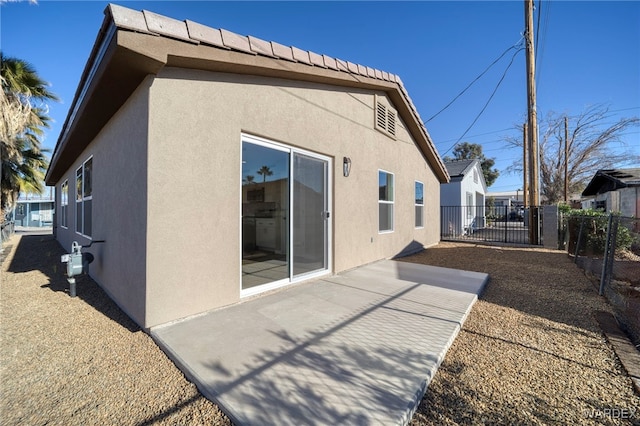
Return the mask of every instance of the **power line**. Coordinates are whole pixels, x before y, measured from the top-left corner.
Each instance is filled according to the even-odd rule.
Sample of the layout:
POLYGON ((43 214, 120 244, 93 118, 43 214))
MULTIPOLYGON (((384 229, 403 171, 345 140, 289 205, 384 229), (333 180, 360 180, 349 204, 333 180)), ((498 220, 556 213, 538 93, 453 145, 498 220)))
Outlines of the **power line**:
POLYGON ((445 106, 435 114, 426 120, 425 124, 429 122, 436 117, 450 106, 462 95, 491 68, 508 52, 513 49, 521 49, 523 37, 522 35, 519 40, 513 45, 508 48, 495 60, 480 74, 445 106))
MULTIPOLYGON (((536 49, 539 45, 538 43, 539 39, 538 39, 540 32, 540 22, 542 6, 542 0, 538 0, 537 14, 536 35, 535 39, 535 43, 536 49)), ((538 61, 538 49, 537 48, 535 58, 536 64, 538 61)))
MULTIPOLYGON (((498 133, 504 132, 510 130, 517 130, 517 128, 515 127, 509 127, 511 128, 507 128, 503 129, 479 134, 469 135, 470 138, 475 137, 488 135, 498 133)), ((446 143, 457 140, 456 138, 451 138, 453 139, 444 140, 436 143, 436 145, 444 143, 446 143)), ((497 142, 499 141, 489 141, 491 142, 486 142, 488 143, 497 142)))
POLYGON ((608 112, 612 113, 614 112, 618 112, 630 110, 635 109, 640 109, 640 106, 634 106, 636 107, 632 107, 620 109, 608 111, 608 112))
POLYGON ((486 109, 506 76, 507 73, 513 63, 515 58, 520 51, 525 50, 521 46, 512 56, 511 60, 506 68, 497 84, 486 103, 470 125, 469 125, 465 131, 452 146, 443 153, 443 155, 449 152, 456 144, 460 142, 477 121, 486 109))
MULTIPOLYGON (((508 131, 513 130, 521 130, 517 127, 513 126, 511 127, 502 129, 483 133, 470 135, 467 137, 472 138, 494 134, 508 131)), ((620 112, 624 111, 640 109, 640 106, 631 107, 607 111, 610 113, 620 112)), ((452 138, 450 139, 444 140, 436 142, 436 146, 446 143, 460 140, 457 138, 452 138)), ((482 142, 482 146, 489 144, 504 142, 501 140, 492 140, 490 141, 482 142)), ((508 146, 507 147, 491 148, 482 150, 485 151, 483 152, 501 149, 509 149, 514 147, 508 146)), ((599 123, 602 125, 609 125, 617 122, 606 122, 604 123, 599 123)))

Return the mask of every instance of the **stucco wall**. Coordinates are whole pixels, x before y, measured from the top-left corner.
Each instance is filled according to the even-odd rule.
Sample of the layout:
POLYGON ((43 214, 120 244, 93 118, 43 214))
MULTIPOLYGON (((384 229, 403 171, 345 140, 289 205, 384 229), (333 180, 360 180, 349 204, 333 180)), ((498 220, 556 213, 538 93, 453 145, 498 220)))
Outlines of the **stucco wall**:
POLYGON ((333 273, 338 272, 380 259, 395 256, 415 241, 428 246, 439 241, 439 182, 400 122, 398 128, 396 141, 374 129, 374 92, 267 78, 168 68, 162 71, 151 87, 149 146, 149 193, 147 289, 148 305, 146 324, 150 326, 238 301, 240 292, 241 154, 241 132, 247 133, 333 157, 333 273), (378 234, 378 168, 395 173, 395 232, 378 234), (414 229, 414 180, 423 181, 425 197, 425 228, 414 229), (351 176, 342 177, 342 160, 344 156, 352 158, 351 176))
MULTIPOLYGON (((87 251, 94 254, 95 260, 90 266, 90 274, 125 312, 142 326, 145 317, 146 247, 146 208, 147 170, 146 153, 149 79, 139 87, 77 159, 56 186, 57 208, 56 219, 60 225, 60 207, 61 185, 67 178, 69 183, 68 229, 57 226, 57 239, 67 252, 71 249, 72 240, 86 246, 91 241, 75 232, 75 185, 76 169, 92 155, 93 161, 92 239, 107 241, 93 245, 87 251)), ((80 288, 77 295, 82 296, 80 288)))

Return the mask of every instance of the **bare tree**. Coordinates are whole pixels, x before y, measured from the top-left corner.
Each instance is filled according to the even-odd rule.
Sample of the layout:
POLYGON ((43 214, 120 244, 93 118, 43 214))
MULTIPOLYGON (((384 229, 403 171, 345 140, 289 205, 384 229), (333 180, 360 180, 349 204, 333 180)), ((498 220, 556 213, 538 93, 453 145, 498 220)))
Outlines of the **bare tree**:
MULTIPOLYGON (((640 162, 640 157, 637 148, 627 146, 622 137, 626 130, 640 125, 640 117, 623 118, 613 123, 608 121, 612 116, 607 105, 598 104, 588 107, 577 116, 568 116, 568 176, 570 193, 581 192, 598 169, 617 168, 640 162)), ((564 127, 565 114, 551 112, 539 122, 539 142, 540 190, 547 203, 554 204, 563 199, 564 187, 565 132, 564 127)), ((522 147, 523 142, 521 137, 508 137, 504 139, 511 145, 522 147)), ((515 173, 522 171, 522 160, 517 160, 508 170, 515 173)))

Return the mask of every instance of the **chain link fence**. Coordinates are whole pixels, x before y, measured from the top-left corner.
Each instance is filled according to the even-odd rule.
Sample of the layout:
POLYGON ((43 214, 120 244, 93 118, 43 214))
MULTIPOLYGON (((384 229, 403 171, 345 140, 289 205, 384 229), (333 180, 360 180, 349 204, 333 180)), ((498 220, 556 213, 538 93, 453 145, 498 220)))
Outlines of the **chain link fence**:
POLYGON ((615 309, 617 318, 627 330, 636 345, 640 345, 640 219, 591 211, 587 214, 569 214, 563 218, 560 238, 568 252, 578 266, 597 280, 599 294, 605 296, 615 309))
POLYGON ((6 241, 11 238, 15 231, 14 221, 4 221, 0 226, 0 243, 4 243, 6 241))

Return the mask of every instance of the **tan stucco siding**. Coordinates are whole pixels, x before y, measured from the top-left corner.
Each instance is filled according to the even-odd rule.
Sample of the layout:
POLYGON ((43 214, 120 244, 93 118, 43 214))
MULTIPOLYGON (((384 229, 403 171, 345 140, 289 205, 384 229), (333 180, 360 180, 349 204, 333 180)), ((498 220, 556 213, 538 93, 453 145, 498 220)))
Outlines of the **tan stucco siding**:
MULTIPOLYGON (((66 250, 70 252, 72 240, 86 246, 91 240, 75 232, 76 215, 75 190, 76 169, 93 155, 92 212, 92 239, 107 242, 94 244, 87 251, 94 254, 95 260, 90 266, 90 274, 131 318, 142 325, 144 321, 145 304, 146 256, 146 156, 148 101, 148 80, 140 86, 87 147, 57 184, 57 213, 60 214, 60 186, 67 178, 69 183, 68 229, 57 226, 57 238, 66 250)), ((83 294, 79 288, 78 295, 83 294)))
POLYGON ((239 179, 240 171, 240 133, 237 127, 242 111, 224 104, 227 100, 216 86, 198 81, 163 79, 156 79, 151 89, 149 148, 149 191, 147 310, 146 323, 148 327, 239 301, 240 281, 239 179))
POLYGON ((151 88, 149 146, 149 181, 147 327, 238 301, 240 296, 241 136, 243 132, 333 157, 333 235, 333 273, 399 254, 413 241, 426 245, 436 244, 439 238, 439 182, 400 121, 396 141, 374 129, 374 92, 349 88, 276 79, 170 68, 159 73, 151 88), (378 168, 395 174, 395 229, 393 233, 378 234, 378 168), (425 185, 425 228, 414 228, 414 183, 417 179, 425 185), (350 157, 352 162, 351 176, 342 177, 342 157, 350 157))

